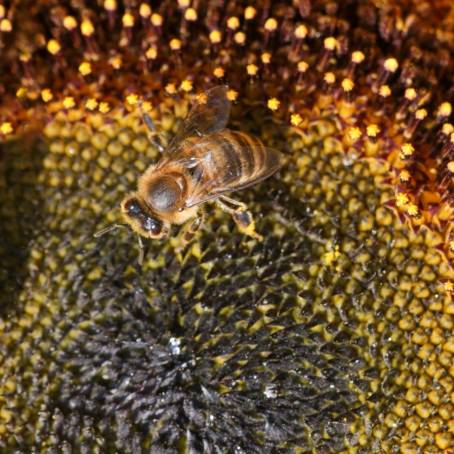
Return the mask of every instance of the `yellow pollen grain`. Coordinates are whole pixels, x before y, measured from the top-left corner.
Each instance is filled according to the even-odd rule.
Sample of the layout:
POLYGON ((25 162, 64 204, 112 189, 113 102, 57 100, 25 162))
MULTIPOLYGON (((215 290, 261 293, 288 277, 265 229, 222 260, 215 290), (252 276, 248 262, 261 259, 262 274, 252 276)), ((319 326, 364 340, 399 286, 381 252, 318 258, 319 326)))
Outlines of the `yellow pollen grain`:
POLYGON ((26 62, 30 61, 31 57, 31 54, 27 52, 28 53, 21 53, 19 58, 21 62, 26 62))
POLYGON ((271 61, 271 54, 269 52, 265 52, 261 55, 261 59, 262 63, 267 64, 269 64, 271 61))
POLYGON ((157 50, 158 49, 154 47, 150 47, 146 52, 145 55, 147 59, 152 60, 156 59, 158 54, 157 50))
POLYGON ((105 0, 104 3, 104 9, 111 12, 115 11, 117 9, 117 5, 116 0, 105 0))
POLYGON ((405 169, 400 172, 399 177, 402 182, 408 182, 410 179, 410 174, 408 170, 405 169))
POLYGON ((246 20, 250 20, 254 19, 257 13, 256 9, 254 7, 250 6, 249 6, 245 8, 244 13, 244 17, 246 20))
POLYGON ((6 13, 6 11, 4 5, 0 4, 0 20, 2 17, 3 19, 6 13))
POLYGON ((273 97, 268 100, 267 105, 270 110, 275 111, 279 108, 280 104, 280 101, 276 98, 273 97))
POLYGON ((363 52, 359 51, 354 51, 352 54, 351 61, 356 64, 359 64, 363 62, 365 58, 365 56, 363 52))
POLYGON ((137 105, 139 100, 139 98, 137 94, 135 93, 130 93, 126 98, 127 103, 132 106, 137 105))
POLYGON ((389 86, 387 85, 381 85, 379 89, 379 94, 380 96, 385 98, 390 96, 391 94, 391 90, 389 86))
POLYGON ((449 241, 449 248, 451 252, 454 252, 454 240, 450 240, 452 241, 449 241))
POLYGON ((79 66, 78 71, 84 76, 88 75, 92 72, 92 68, 90 63, 88 62, 82 62, 79 66))
POLYGON ((170 95, 172 95, 176 93, 177 92, 175 84, 171 83, 170 83, 165 86, 165 91, 170 95))
POLYGON ((163 18, 160 14, 154 13, 151 16, 150 20, 153 26, 158 27, 162 26, 163 22, 163 18))
POLYGON ((449 135, 453 133, 454 131, 454 126, 450 123, 444 123, 442 127, 442 133, 445 135, 449 135))
POLYGON ((180 89, 185 92, 190 92, 193 88, 193 84, 191 80, 187 79, 186 79, 182 81, 180 85, 180 89))
POLYGON ((419 210, 418 206, 412 203, 409 203, 407 207, 407 212, 410 216, 414 217, 419 215, 419 210))
POLYGON ((12 133, 13 132, 13 128, 11 123, 9 122, 3 122, 0 126, 0 131, 3 135, 7 135, 12 133))
POLYGON ((188 7, 190 3, 190 1, 188 0, 178 0, 178 3, 179 7, 183 9, 188 7))
POLYGON ((366 130, 366 134, 370 137, 376 137, 380 132, 380 127, 377 125, 375 124, 371 124, 367 126, 366 130))
POLYGON ((276 19, 271 17, 266 20, 264 26, 265 30, 272 32, 276 30, 278 26, 278 23, 276 19))
POLYGON ((46 103, 52 100, 53 99, 53 95, 50 89, 48 88, 44 88, 46 89, 41 90, 41 96, 42 100, 46 103))
POLYGON ((146 112, 150 112, 152 108, 152 105, 150 101, 143 101, 141 105, 143 111, 146 112))
POLYGON ((444 289, 446 292, 450 292, 454 291, 454 283, 452 281, 448 281, 444 283, 444 289))
POLYGON ((449 161, 447 165, 447 168, 449 172, 454 174, 454 161, 449 161))
POLYGON ((322 260, 324 263, 324 264, 329 266, 336 262, 340 256, 341 255, 338 249, 338 247, 337 246, 334 250, 326 252, 323 256, 322 260))
POLYGON ((127 12, 129 13, 125 13, 122 18, 122 23, 124 27, 128 28, 132 28, 134 25, 135 21, 134 17, 131 13, 127 12))
POLYGON ((5 18, 0 21, 0 31, 3 32, 7 33, 12 31, 12 24, 10 20, 6 18, 5 18))
POLYGON ((298 126, 302 121, 302 117, 298 114, 292 114, 290 120, 290 121, 293 126, 298 126))
POLYGON ((169 44, 169 45, 172 50, 180 50, 182 45, 182 44, 181 40, 174 38, 173 40, 172 38, 169 44))
POLYGON ((89 19, 84 19, 82 23, 81 24, 81 32, 84 36, 89 37, 94 34, 94 27, 92 23, 89 19))
POLYGON ((414 88, 410 87, 405 90, 405 94, 404 95, 407 100, 412 101, 416 98, 417 94, 416 90, 414 88))
POLYGON ((302 73, 306 72, 309 66, 307 62, 305 61, 299 61, 297 65, 298 72, 302 73))
POLYGON ((48 41, 47 46, 47 50, 53 55, 55 55, 59 53, 61 49, 61 47, 58 41, 54 39, 52 39, 48 41))
POLYGON ((213 70, 213 74, 216 78, 220 78, 224 77, 225 73, 225 70, 221 67, 217 67, 213 70))
POLYGON ((109 63, 113 68, 117 70, 121 68, 122 63, 122 59, 120 55, 114 55, 116 56, 112 56, 109 60, 109 63))
POLYGON ((418 109, 415 113, 415 118, 418 120, 422 120, 426 118, 428 114, 427 110, 423 108, 422 109, 418 109))
POLYGON ((67 15, 69 16, 65 16, 63 20, 63 25, 66 29, 71 31, 77 28, 77 21, 73 16, 67 15))
POLYGON ((335 74, 331 72, 328 72, 324 74, 324 81, 329 84, 334 84, 336 79, 335 74))
POLYGON ((214 30, 210 32, 209 37, 210 41, 214 44, 217 44, 221 42, 222 38, 222 33, 218 30, 214 30))
POLYGON ((151 14, 151 7, 146 3, 141 3, 139 9, 139 14, 142 18, 147 19, 151 14))
POLYGON ((407 194, 403 193, 398 193, 396 196, 396 206, 400 208, 406 206, 409 202, 409 198, 407 194))
POLYGON ((196 21, 198 17, 197 12, 194 8, 189 8, 185 11, 184 16, 185 20, 190 21, 196 21))
POLYGON ((350 79, 348 78, 344 78, 341 83, 342 88, 345 92, 349 92, 353 90, 354 86, 354 82, 350 79))
POLYGON ((357 127, 350 127, 348 130, 348 135, 353 142, 356 142, 361 136, 361 130, 357 127))
POLYGON ((254 64, 248 64, 246 68, 249 76, 254 76, 256 75, 258 71, 258 67, 254 64))
POLYGON ((238 44, 242 45, 244 44, 246 40, 246 36, 245 33, 240 31, 240 32, 235 33, 234 37, 234 41, 238 44))
POLYGON ((239 28, 240 24, 239 18, 235 16, 232 16, 228 18, 227 23, 227 27, 232 30, 236 30, 239 28))
POLYGON ((101 113, 105 113, 109 112, 110 108, 110 106, 108 102, 101 102, 99 105, 99 110, 101 113))
POLYGON ((410 157, 414 152, 414 148, 412 144, 408 143, 406 143, 402 145, 401 150, 401 154, 406 157, 410 157))
POLYGON ((238 92, 232 89, 231 89, 229 90, 228 90, 226 95, 228 100, 232 101, 236 101, 238 97, 238 92))
POLYGON ((297 26, 294 33, 296 38, 299 39, 303 39, 307 36, 308 32, 308 31, 307 27, 303 24, 301 24, 297 26))
POLYGON ((324 39, 324 47, 326 50, 333 51, 337 48, 338 44, 336 38, 332 37, 328 37, 324 39))
POLYGON ((25 87, 20 87, 16 92, 16 97, 19 98, 24 98, 27 93, 27 88, 25 87))
POLYGON ((384 61, 384 68, 388 71, 392 73, 393 73, 398 69, 399 65, 398 61, 394 58, 389 58, 384 61))
POLYGON ((98 103, 96 99, 92 98, 91 98, 87 100, 85 104, 86 109, 87 109, 91 111, 95 110, 98 106, 98 103))
POLYGON ((448 102, 443 102, 439 107, 437 111, 437 117, 447 117, 451 115, 452 111, 452 105, 448 102))
POLYGON ((73 108, 75 105, 75 101, 73 97, 68 96, 63 99, 63 107, 67 109, 73 108))
POLYGON ((208 100, 208 95, 207 97, 206 93, 200 93, 196 95, 196 99, 197 103, 201 105, 205 105, 206 104, 208 100))

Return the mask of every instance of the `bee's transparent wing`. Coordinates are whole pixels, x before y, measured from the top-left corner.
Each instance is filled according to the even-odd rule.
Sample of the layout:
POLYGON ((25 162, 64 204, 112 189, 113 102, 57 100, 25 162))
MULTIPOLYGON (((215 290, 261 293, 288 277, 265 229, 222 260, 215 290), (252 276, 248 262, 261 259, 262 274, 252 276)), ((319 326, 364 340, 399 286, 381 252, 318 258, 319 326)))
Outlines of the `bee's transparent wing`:
POLYGON ((262 153, 262 164, 257 166, 248 176, 240 164, 238 167, 238 161, 226 162, 222 154, 221 147, 214 147, 202 158, 187 165, 192 171, 192 177, 195 182, 194 188, 189 195, 184 206, 184 209, 212 200, 226 193, 240 190, 252 186, 269 177, 279 169, 283 163, 283 156, 278 150, 260 145, 256 145, 261 148, 259 152, 252 147, 248 147, 248 151, 251 156, 254 156, 256 152, 262 153), (216 176, 209 177, 204 173, 207 163, 202 160, 220 160, 222 163, 222 171, 216 176))
POLYGON ((226 127, 230 113, 231 101, 227 98, 228 86, 222 85, 211 88, 197 97, 195 103, 175 136, 171 141, 165 151, 165 155, 169 156, 175 153, 186 138, 193 137, 201 137, 218 131, 226 127))

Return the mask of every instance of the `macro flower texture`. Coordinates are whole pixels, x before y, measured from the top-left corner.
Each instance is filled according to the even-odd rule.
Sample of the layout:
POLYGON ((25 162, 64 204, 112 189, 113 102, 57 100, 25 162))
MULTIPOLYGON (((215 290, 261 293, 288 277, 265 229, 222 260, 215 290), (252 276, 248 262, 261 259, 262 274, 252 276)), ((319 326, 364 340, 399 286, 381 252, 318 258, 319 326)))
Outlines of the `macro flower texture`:
POLYGON ((454 454, 454 221, 453 200, 454 152, 454 4, 449 0, 297 0, 289 1, 151 0, 13 0, 0 2, 0 453, 431 453, 454 454), (152 120, 163 143, 171 141, 199 94, 219 85, 227 85, 232 108, 228 128, 252 134, 283 154, 285 163, 273 177, 233 195, 250 209, 262 240, 241 234, 231 216, 208 202, 205 224, 184 248, 176 225, 169 239, 144 242, 148 253, 139 265, 137 237, 130 229, 118 229, 95 239, 94 234, 112 223, 122 222, 120 201, 136 187, 138 178, 161 155, 143 119, 144 111, 152 120))

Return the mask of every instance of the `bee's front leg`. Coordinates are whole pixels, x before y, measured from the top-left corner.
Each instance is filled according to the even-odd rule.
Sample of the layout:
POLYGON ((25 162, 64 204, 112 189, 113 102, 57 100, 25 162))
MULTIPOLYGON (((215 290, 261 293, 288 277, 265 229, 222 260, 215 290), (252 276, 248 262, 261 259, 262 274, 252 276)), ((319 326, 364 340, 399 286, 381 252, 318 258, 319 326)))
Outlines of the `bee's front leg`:
MULTIPOLYGON (((142 266, 146 255, 146 248, 143 241, 142 237, 139 235, 137 235, 139 249, 138 262, 139 265, 142 266)), ((162 234, 161 239, 167 239, 170 233, 170 230, 164 230, 163 235, 162 234)))
POLYGON ((182 235, 182 240, 181 238, 183 248, 191 241, 198 230, 199 230, 205 219, 205 214, 204 210, 200 207, 198 215, 192 222, 188 222, 185 226, 182 235))
POLYGON ((141 112, 142 118, 149 131, 148 138, 150 142, 153 146, 157 148, 160 153, 163 153, 165 149, 161 144, 159 140, 159 142, 155 140, 155 136, 156 137, 160 140, 160 136, 152 119, 143 109, 141 100, 140 102, 139 100, 139 107, 141 112))
POLYGON ((262 236, 255 231, 255 223, 251 213, 247 210, 247 206, 243 203, 230 198, 226 196, 221 195, 217 200, 216 198, 216 203, 227 213, 231 214, 238 227, 241 232, 258 240, 263 240, 263 236, 262 236))
POLYGON ((145 247, 142 239, 140 235, 137 235, 138 242, 139 248, 138 263, 140 267, 141 265, 142 267, 145 256, 145 247))

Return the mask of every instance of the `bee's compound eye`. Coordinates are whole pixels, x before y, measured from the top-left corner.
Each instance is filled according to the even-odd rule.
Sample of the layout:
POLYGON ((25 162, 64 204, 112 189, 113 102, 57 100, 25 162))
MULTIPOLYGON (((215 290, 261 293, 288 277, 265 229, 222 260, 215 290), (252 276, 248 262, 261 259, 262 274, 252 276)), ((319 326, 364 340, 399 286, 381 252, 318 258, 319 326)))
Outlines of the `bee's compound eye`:
POLYGON ((149 232, 153 235, 158 235, 162 232, 163 223, 157 219, 149 216, 147 216, 144 221, 142 225, 143 229, 148 232, 149 232))
POLYGON ((135 217, 141 214, 142 213, 142 209, 137 199, 129 199, 125 204, 125 209, 130 216, 134 216, 135 217))

